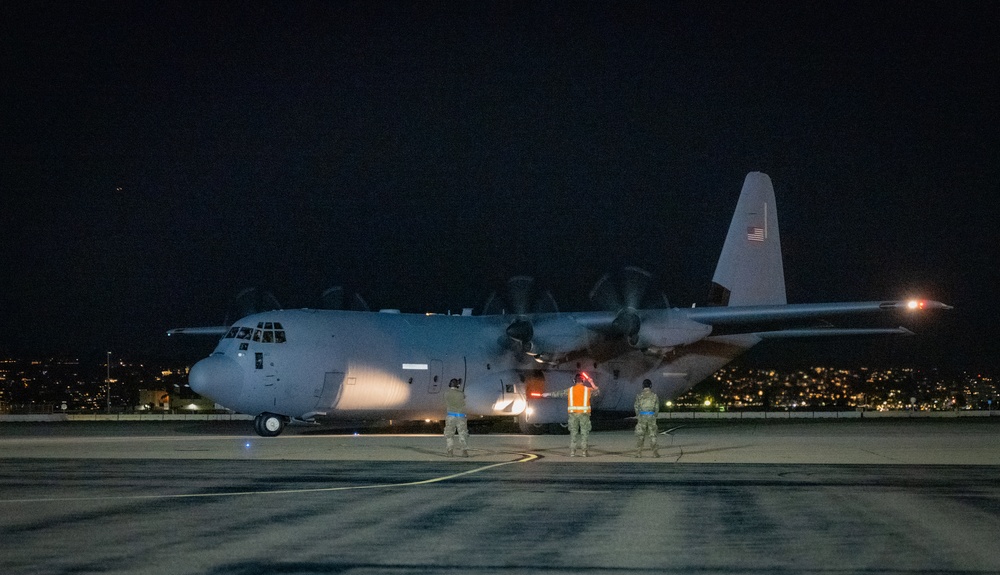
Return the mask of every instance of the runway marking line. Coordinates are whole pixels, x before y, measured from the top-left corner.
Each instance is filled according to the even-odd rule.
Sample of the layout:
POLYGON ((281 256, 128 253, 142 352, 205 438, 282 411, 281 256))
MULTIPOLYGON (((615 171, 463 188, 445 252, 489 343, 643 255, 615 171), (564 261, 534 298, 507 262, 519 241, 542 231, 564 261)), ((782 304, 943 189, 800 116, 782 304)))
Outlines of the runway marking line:
POLYGON ((511 464, 531 462, 541 457, 535 453, 517 453, 521 458, 516 460, 492 464, 457 473, 429 479, 409 482, 354 486, 261 491, 223 492, 187 494, 159 495, 137 495, 85 497, 47 498, 15 499, 2 499, 0 503, 34 503, 84 501, 138 500, 176 499, 191 498, 291 494, 327 492, 370 489, 380 489, 398 487, 407 487, 425 485, 441 482, 511 464))

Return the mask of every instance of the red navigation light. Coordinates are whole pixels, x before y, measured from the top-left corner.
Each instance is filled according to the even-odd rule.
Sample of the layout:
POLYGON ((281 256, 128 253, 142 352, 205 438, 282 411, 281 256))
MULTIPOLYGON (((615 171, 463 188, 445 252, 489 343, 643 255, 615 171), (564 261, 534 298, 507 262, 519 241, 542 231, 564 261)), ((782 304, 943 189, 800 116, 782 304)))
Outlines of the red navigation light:
POLYGON ((921 310, 926 308, 926 300, 910 300, 907 304, 907 308, 911 310, 921 310))

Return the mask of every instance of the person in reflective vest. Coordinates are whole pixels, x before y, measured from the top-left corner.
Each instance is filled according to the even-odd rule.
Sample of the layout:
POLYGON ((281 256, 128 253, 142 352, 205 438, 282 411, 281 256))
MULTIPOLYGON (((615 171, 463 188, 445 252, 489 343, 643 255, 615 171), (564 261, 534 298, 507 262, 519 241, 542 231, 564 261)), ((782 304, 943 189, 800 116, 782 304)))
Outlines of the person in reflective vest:
POLYGON ((446 442, 447 456, 454 456, 454 438, 457 433, 461 449, 461 456, 468 457, 468 433, 465 398, 464 392, 460 389, 461 381, 454 377, 449 383, 449 388, 445 394, 446 420, 444 431, 446 442))
POLYGON ((658 431, 657 420, 657 415, 659 411, 659 399, 656 393, 652 391, 652 381, 646 378, 643 382, 643 389, 637 396, 634 403, 634 408, 637 420, 635 431, 637 438, 637 452, 636 457, 642 457, 645 438, 648 437, 652 451, 653 457, 659 457, 657 445, 657 435, 658 431))
POLYGON ((568 401, 568 425, 570 433, 570 456, 576 456, 578 445, 583 457, 589 456, 588 447, 589 434, 592 428, 590 419, 591 409, 591 399, 599 394, 599 390, 595 383, 585 373, 581 372, 574 377, 575 384, 571 387, 557 392, 543 393, 541 397, 566 397, 568 401))

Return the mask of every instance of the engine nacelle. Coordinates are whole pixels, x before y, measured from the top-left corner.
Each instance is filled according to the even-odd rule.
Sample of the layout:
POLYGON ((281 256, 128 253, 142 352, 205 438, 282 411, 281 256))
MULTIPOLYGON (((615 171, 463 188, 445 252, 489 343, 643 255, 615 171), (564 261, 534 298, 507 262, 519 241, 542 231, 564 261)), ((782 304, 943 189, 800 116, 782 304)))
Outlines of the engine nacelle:
POLYGON ((567 315, 557 315, 551 317, 538 319, 534 323, 534 331, 531 350, 532 354, 559 356, 589 348, 591 332, 567 315))
POLYGON ((706 337, 713 331, 711 326, 699 323, 686 318, 679 318, 669 314, 662 317, 655 317, 644 319, 637 333, 633 336, 627 338, 630 346, 637 349, 671 349, 679 346, 688 345, 706 337))

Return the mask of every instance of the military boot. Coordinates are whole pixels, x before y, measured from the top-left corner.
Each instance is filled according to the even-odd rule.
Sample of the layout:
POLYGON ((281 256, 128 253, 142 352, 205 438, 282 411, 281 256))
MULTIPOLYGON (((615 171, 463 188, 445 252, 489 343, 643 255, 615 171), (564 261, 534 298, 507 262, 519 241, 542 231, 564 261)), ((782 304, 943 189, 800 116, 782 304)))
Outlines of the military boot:
POLYGON ((570 456, 572 457, 576 457, 577 455, 576 449, 575 448, 571 448, 570 452, 570 456))
POLYGON ((461 454, 462 457, 468 457, 468 452, 466 449, 462 449, 461 454))
POLYGON ((660 456, 658 449, 655 445, 652 449, 652 453, 654 458, 659 458, 660 456))
POLYGON ((446 452, 447 456, 451 457, 452 456, 454 455, 454 450, 452 447, 448 447, 446 452))

